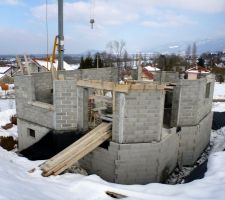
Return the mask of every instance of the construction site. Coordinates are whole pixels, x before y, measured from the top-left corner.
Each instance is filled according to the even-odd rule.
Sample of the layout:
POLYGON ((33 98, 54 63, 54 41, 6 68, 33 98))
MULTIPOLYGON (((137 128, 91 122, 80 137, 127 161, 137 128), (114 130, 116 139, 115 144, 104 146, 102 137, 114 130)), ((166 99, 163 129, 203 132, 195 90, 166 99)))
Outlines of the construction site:
POLYGON ((77 162, 90 174, 96 174, 108 181, 123 184, 144 184, 152 182, 163 182, 177 165, 182 166, 190 166, 194 164, 208 144, 209 140, 212 121, 212 114, 211 109, 214 84, 214 75, 209 75, 193 80, 179 78, 178 73, 161 72, 161 81, 148 82, 140 80, 130 80, 122 84, 118 84, 118 68, 102 68, 100 69, 91 69, 67 71, 57 71, 57 76, 53 76, 51 72, 41 72, 28 75, 19 75, 15 77, 16 103, 18 121, 19 151, 24 150, 38 141, 49 132, 53 131, 56 135, 78 130, 82 132, 83 136, 61 152, 45 162, 41 167, 44 176, 57 175, 77 162))
MULTIPOLYGON (((75 135, 79 132, 80 136, 60 152, 44 162, 40 167, 43 176, 58 175, 77 163, 90 174, 97 174, 105 180, 111 182, 123 184, 144 184, 154 182, 163 182, 172 172, 176 166, 192 166, 200 156, 209 143, 212 120, 212 113, 211 111, 215 76, 207 72, 201 72, 196 68, 197 74, 191 70, 192 75, 185 79, 176 72, 156 71, 150 76, 154 79, 148 82, 143 75, 143 69, 141 65, 134 71, 135 76, 130 75, 129 80, 121 76, 121 67, 114 67, 87 69, 80 69, 68 71, 64 70, 63 65, 64 42, 63 29, 63 0, 58 0, 58 9, 59 33, 55 40, 52 56, 54 60, 56 47, 58 48, 58 70, 53 65, 54 61, 47 58, 51 70, 33 70, 25 56, 25 67, 20 64, 20 71, 15 78, 15 88, 18 131, 18 151, 23 151, 38 142, 50 132, 56 137, 60 138, 53 145, 60 146, 66 139, 67 134, 75 135)), ((94 18, 90 20, 93 29, 94 18)), ((48 144, 51 149, 53 144, 48 144)))

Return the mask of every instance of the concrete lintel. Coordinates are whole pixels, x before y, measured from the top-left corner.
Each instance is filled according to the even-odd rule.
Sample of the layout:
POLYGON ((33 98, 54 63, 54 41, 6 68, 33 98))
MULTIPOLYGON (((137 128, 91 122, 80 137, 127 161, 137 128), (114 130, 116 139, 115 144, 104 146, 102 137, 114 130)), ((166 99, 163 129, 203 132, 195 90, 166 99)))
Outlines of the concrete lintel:
POLYGON ((50 104, 38 101, 31 101, 33 102, 28 102, 29 105, 35 106, 40 108, 47 109, 49 111, 54 111, 54 106, 50 104))

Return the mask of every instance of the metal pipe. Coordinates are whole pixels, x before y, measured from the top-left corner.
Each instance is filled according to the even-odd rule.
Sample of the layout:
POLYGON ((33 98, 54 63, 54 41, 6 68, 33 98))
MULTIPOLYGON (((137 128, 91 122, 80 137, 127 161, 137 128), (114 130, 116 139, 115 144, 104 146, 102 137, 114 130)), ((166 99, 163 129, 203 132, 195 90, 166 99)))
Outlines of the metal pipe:
POLYGON ((63 64, 64 48, 64 43, 63 26, 63 0, 58 0, 58 44, 59 42, 58 47, 58 70, 63 70, 63 64))

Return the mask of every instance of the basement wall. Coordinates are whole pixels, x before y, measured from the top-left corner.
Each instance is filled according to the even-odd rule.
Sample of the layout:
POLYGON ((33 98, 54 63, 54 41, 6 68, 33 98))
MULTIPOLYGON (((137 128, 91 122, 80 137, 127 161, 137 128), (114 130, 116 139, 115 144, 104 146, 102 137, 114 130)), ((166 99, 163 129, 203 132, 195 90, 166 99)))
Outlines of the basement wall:
POLYGON ((209 143, 211 130, 212 120, 213 115, 211 111, 205 118, 201 120, 199 124, 195 126, 183 126, 181 130, 180 138, 179 159, 182 165, 193 165, 200 156, 209 143))
POLYGON ((22 119, 17 119, 17 123, 18 123, 17 127, 18 131, 18 142, 19 140, 18 150, 20 151, 27 148, 28 147, 33 144, 40 140, 40 139, 50 131, 50 129, 30 122, 22 119), (29 134, 29 129, 31 129, 35 131, 35 135, 34 137, 29 134))
POLYGON ((97 174, 106 180, 112 182, 123 184, 146 184, 150 182, 158 182, 164 180, 168 175, 175 167, 177 162, 178 152, 179 138, 176 133, 171 133, 164 137, 161 142, 155 143, 146 143, 124 144, 119 144, 111 141, 108 150, 100 147, 98 148, 81 160, 79 162, 81 166, 87 170, 89 174, 97 174))

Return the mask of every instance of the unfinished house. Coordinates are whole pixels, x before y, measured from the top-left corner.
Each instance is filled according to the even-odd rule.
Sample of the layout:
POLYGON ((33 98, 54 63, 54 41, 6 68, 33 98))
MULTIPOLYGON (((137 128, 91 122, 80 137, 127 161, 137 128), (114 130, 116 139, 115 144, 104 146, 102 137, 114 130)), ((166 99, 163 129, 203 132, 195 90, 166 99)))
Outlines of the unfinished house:
POLYGON ((90 174, 96 174, 108 181, 123 184, 144 184, 152 182, 161 182, 170 174, 177 165, 193 165, 207 146, 209 141, 212 119, 211 109, 214 83, 214 77, 210 75, 206 77, 194 80, 179 79, 178 74, 163 72, 155 82, 130 81, 125 84, 118 84, 118 73, 116 68, 103 68, 97 69, 66 71, 58 71, 59 80, 52 80, 51 72, 35 73, 28 75, 20 75, 15 78, 16 92, 16 104, 18 120, 19 150, 23 150, 36 142, 53 129, 56 135, 68 131, 83 130, 84 136, 67 150, 71 152, 71 158, 68 151, 63 154, 67 158, 62 161, 57 158, 51 159, 49 164, 44 167, 47 175, 57 174, 78 160, 80 165, 90 174), (111 128, 105 135, 100 136, 102 130, 101 121, 107 121, 107 130, 111 128), (90 129, 98 130, 96 136, 84 134, 90 129), (50 172, 50 164, 59 162, 50 172), (80 150, 80 154, 76 156, 72 149, 80 150), (61 164, 62 168, 58 169, 61 164))

